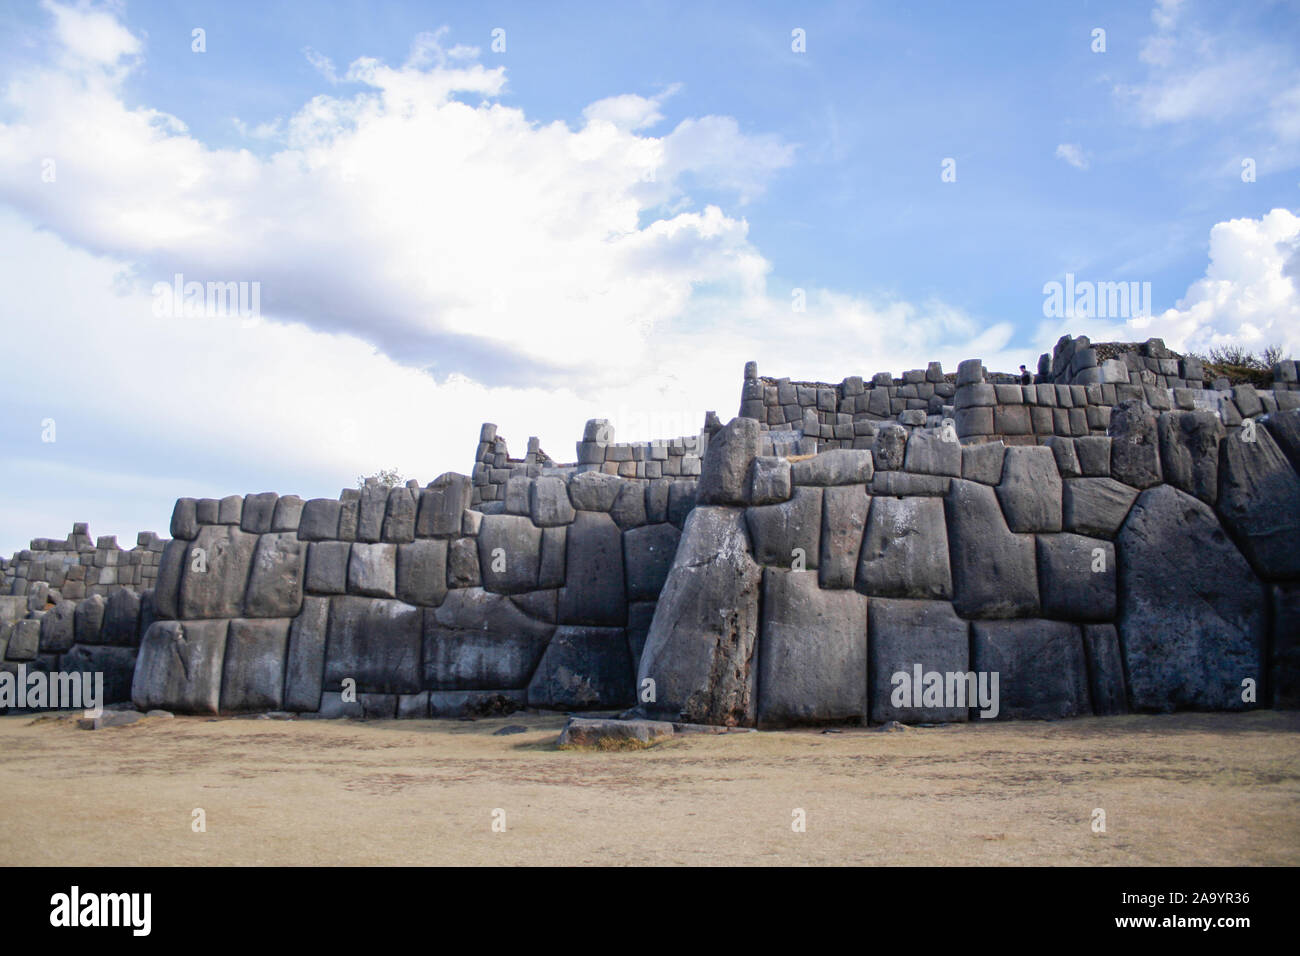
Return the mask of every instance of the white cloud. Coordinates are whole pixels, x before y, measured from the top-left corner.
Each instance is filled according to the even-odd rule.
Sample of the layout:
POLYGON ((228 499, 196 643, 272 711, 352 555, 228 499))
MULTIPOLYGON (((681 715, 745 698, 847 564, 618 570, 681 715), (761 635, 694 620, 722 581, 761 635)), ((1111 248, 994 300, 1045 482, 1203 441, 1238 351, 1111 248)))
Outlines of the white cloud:
POLYGON ((1061 159, 1074 167, 1085 171, 1088 167, 1089 163, 1081 147, 1076 144, 1058 144, 1055 151, 1055 157, 1061 159))
POLYGON ((1244 218, 1220 222, 1209 231, 1209 262, 1204 276, 1192 283, 1174 307, 1157 314, 1114 324, 1090 320, 1086 330, 1077 328, 1078 319, 1042 331, 1044 342, 1064 332, 1086 331, 1093 340, 1139 341, 1160 336, 1172 349, 1201 352, 1229 343, 1244 345, 1257 351, 1275 343, 1292 355, 1300 355, 1300 215, 1278 207, 1258 219, 1244 218))

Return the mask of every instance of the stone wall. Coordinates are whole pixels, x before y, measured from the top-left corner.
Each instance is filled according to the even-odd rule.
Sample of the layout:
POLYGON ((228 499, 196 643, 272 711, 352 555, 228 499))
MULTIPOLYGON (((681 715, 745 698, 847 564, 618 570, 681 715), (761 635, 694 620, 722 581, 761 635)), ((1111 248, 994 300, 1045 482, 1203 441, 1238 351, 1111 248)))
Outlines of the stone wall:
POLYGON ((1300 705, 1300 393, 1280 370, 1273 390, 1206 388, 1192 360, 1167 356, 1159 341, 1124 347, 1065 338, 1027 387, 970 359, 949 376, 940 367, 831 385, 761 378, 752 362, 746 367, 741 415, 725 426, 710 412, 698 437, 617 444, 607 421, 588 422, 573 464, 557 464, 531 439, 524 459, 512 460, 494 425, 484 425, 472 473, 391 488, 372 482, 328 500, 262 494, 176 501, 168 540, 146 533, 131 553, 76 526, 66 542, 40 540, 3 565, 7 596, 0 597, 0 670, 102 670, 111 699, 195 714, 285 710, 321 716, 450 716, 535 707, 566 710, 642 708, 647 714, 704 723, 770 726, 867 720, 921 722, 973 719, 984 707, 943 696, 897 699, 896 674, 915 671, 918 692, 930 674, 999 676, 998 718, 1300 705))

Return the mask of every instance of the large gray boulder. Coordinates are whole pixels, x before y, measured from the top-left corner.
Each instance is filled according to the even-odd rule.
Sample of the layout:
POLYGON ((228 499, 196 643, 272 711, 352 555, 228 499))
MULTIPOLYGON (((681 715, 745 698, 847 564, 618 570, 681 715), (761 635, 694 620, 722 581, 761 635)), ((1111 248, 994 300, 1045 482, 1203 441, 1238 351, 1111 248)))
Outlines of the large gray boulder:
POLYGON ((1111 477, 1139 489, 1144 489, 1160 483, 1162 479, 1156 412, 1146 402, 1139 399, 1127 399, 1114 407, 1107 432, 1111 438, 1111 477))
POLYGON ((197 501, 192 498, 180 498, 175 503, 170 525, 170 533, 172 538, 179 538, 187 540, 193 539, 196 535, 198 530, 197 511, 197 501))
POLYGON ((351 545, 348 568, 348 593, 373 597, 395 598, 396 580, 396 546, 389 543, 364 543, 359 541, 351 545))
POLYGON ((823 492, 823 509, 818 574, 820 587, 846 589, 854 586, 866 522, 871 500, 863 486, 846 485, 826 488, 823 492))
POLYGON ((975 672, 998 673, 999 699, 999 719, 1051 719, 1091 714, 1083 636, 1077 626, 1063 622, 1043 620, 1014 620, 1010 621, 977 621, 972 623, 972 662, 975 672))
POLYGON ((389 487, 378 483, 371 483, 360 489, 359 513, 355 541, 367 543, 379 542, 382 538, 383 523, 387 508, 389 487))
POLYGON ((160 561, 154 591, 154 608, 156 616, 161 619, 176 619, 179 615, 179 599, 180 587, 188 557, 190 542, 183 539, 171 539, 164 547, 160 561))
POLYGON ((1118 531, 1140 492, 1130 486, 1109 478, 1069 478, 1064 482, 1062 511, 1064 530, 1075 533, 1112 538, 1118 531))
POLYGON ((824 486, 861 485, 871 480, 874 474, 874 467, 871 450, 840 448, 826 451, 816 455, 812 458, 794 462, 792 466, 792 480, 795 486, 824 486))
POLYGON ((290 625, 286 657, 283 707, 287 710, 299 712, 316 712, 320 703, 323 686, 326 642, 327 638, 330 600, 325 597, 305 597, 301 612, 290 625))
POLYGON ((694 509, 687 520, 675 561, 661 595, 638 667, 638 701, 647 715, 666 715, 669 719, 730 726, 753 726, 756 714, 754 657, 758 630, 761 569, 752 558, 741 509, 705 506, 694 509), (644 701, 644 680, 653 680, 654 700, 644 701))
POLYGON ((75 644, 97 644, 106 643, 100 638, 106 611, 106 602, 101 595, 93 595, 78 602, 75 607, 74 620, 75 644))
POLYGON ((339 536, 339 529, 341 502, 337 500, 320 498, 307 500, 303 507, 297 533, 302 540, 309 541, 336 540, 339 536))
POLYGON ((753 545, 753 553, 756 560, 763 565, 788 568, 797 567, 801 558, 805 569, 815 570, 819 560, 823 489, 816 487, 797 487, 789 501, 776 504, 750 507, 745 512, 745 519, 753 545))
POLYGON ((568 485, 568 492, 573 508, 580 511, 608 512, 612 509, 620 491, 626 482, 619 477, 595 471, 588 471, 573 476, 568 485))
POLYGON ((814 574, 769 568, 763 571, 763 618, 758 651, 757 724, 769 727, 863 720, 866 714, 867 599, 853 590, 820 590, 814 574))
POLYGON ((904 469, 910 472, 957 477, 962 477, 963 458, 962 447, 953 433, 932 429, 916 429, 907 440, 904 469), (947 440, 945 436, 950 434, 953 440, 947 440))
POLYGON ((382 533, 382 541, 401 544, 414 540, 418 501, 418 493, 416 489, 405 487, 394 487, 389 491, 382 533))
POLYGON ((627 596, 630 601, 657 599, 672 565, 681 533, 672 524, 662 523, 633 529, 623 533, 623 549, 627 581, 627 596))
POLYGON ((1095 713, 1101 716, 1128 713, 1127 694, 1123 669, 1123 656, 1117 631, 1114 624, 1088 624, 1083 628, 1085 653, 1088 664, 1090 695, 1095 713))
POLYGON ((610 511, 610 515, 621 530, 626 531, 646 524, 647 520, 644 489, 640 483, 632 481, 625 481, 610 511))
POLYGON ((555 630, 555 626, 526 615, 508 597, 476 588, 450 591, 438 609, 427 611, 424 629, 424 685, 433 690, 470 690, 519 689, 527 686, 555 630))
POLYGON ((1118 627, 1125 657, 1131 703, 1138 710, 1167 711, 1177 709, 1220 710, 1243 709, 1241 681, 1246 678, 1261 680, 1266 623, 1265 590, 1206 504, 1166 484, 1141 493, 1116 541, 1121 571, 1118 627))
POLYGON ((119 646, 138 646, 141 635, 140 630, 142 603, 141 595, 128 589, 122 588, 115 591, 108 598, 105 607, 103 623, 100 630, 98 643, 119 646))
POLYGON ((996 493, 1011 532, 1023 533, 1060 531, 1062 527, 1062 483, 1053 450, 1046 446, 1012 446, 1006 449, 1001 480, 996 487, 996 493))
MULTIPOLYGON (((963 674, 969 670, 969 627, 946 601, 912 600, 873 598, 870 603, 869 676, 870 720, 878 724, 894 720, 906 723, 958 722, 967 720, 970 708, 978 706, 978 688, 973 695, 967 683, 953 679, 951 695, 948 691, 948 674, 963 674), (943 683, 927 705, 925 674, 938 673, 943 683), (915 693, 917 665, 921 668, 921 696, 915 693)), ((929 687, 936 687, 932 678, 929 687)))
POLYGON ((532 520, 538 527, 549 527, 567 525, 574 520, 575 514, 564 479, 558 476, 541 476, 531 482, 529 503, 532 520))
POLYGON ((285 665, 290 620, 285 619, 237 619, 230 622, 227 638, 220 702, 223 712, 272 711, 282 709, 285 665))
POLYGON ((244 605, 244 616, 258 618, 291 618, 299 612, 302 603, 304 576, 308 544, 299 540, 295 532, 279 532, 260 535, 254 553, 244 605))
POLYGON ((1265 428, 1255 427, 1252 434, 1238 428, 1220 444, 1218 512, 1258 574, 1268 578, 1300 578, 1300 479, 1265 428))
POLYGON ((559 591, 559 619, 561 623, 621 627, 626 625, 626 599, 623 561, 622 534, 610 515, 591 511, 580 511, 567 529, 565 585, 559 591))
POLYGON ((483 588, 505 594, 529 591, 538 587, 542 532, 528 517, 502 514, 484 516, 477 540, 483 588))
POLYGON ((1276 412, 1270 415, 1264 424, 1279 448, 1290 462, 1293 468, 1300 473, 1300 407, 1289 410, 1276 412))
POLYGON ((1037 549, 1039 582, 1043 613, 1053 618, 1080 621, 1109 621, 1115 616, 1117 607, 1117 572, 1114 547, 1110 541, 1068 533, 1038 536, 1037 549))
POLYGON ((330 595, 347 593, 347 573, 352 544, 345 541, 315 541, 308 544, 308 553, 304 583, 305 590, 310 593, 330 595))
POLYGON ((953 585, 953 604, 958 613, 967 618, 1001 618, 1034 616, 1040 611, 1034 536, 1013 534, 1007 526, 992 487, 970 481, 952 479, 950 490, 944 500, 948 531, 948 543, 953 585))
POLYGON ((856 587, 865 594, 886 597, 948 600, 953 596, 953 589, 943 500, 931 497, 892 498, 878 495, 872 498, 858 565, 856 587))
POLYGON ((748 479, 748 498, 751 503, 757 505, 777 503, 788 500, 792 493, 792 465, 786 458, 771 456, 757 456, 751 464, 748 479))
POLYGON ((258 536, 246 533, 230 524, 202 526, 185 555, 179 590, 178 617, 187 620, 201 619, 232 618, 242 615, 244 598, 258 536))
POLYGON ((962 458, 961 478, 989 485, 996 485, 1001 481, 1006 445, 1001 441, 960 446, 962 458))
POLYGON ((96 674, 102 675, 103 685, 103 695, 99 703, 106 705, 130 701, 137 653, 134 647, 77 644, 59 658, 59 670, 64 673, 83 673, 83 689, 91 685, 86 684, 96 674))
POLYGON ((905 457, 908 435, 907 429, 895 423, 891 423, 882 426, 877 432, 872 445, 873 468, 883 471, 900 470, 903 466, 905 457))
POLYGON ((75 617, 78 603, 67 599, 56 602, 54 607, 47 610, 41 618, 39 645, 39 652, 45 654, 58 654, 67 651, 75 643, 75 617))
POLYGON ((470 507, 473 488, 471 480, 468 476, 455 473, 445 473, 432 482, 420 493, 415 534, 419 537, 436 537, 447 538, 459 536, 461 532, 463 512, 470 507))
POLYGON ((740 505, 746 502, 748 472, 751 463, 760 451, 760 426, 756 420, 748 418, 734 418, 723 428, 710 437, 702 463, 699 481, 698 501, 702 504, 740 505))
POLYGON ((1219 445, 1226 432, 1219 416, 1205 408, 1182 411, 1168 411, 1159 416, 1158 431, 1163 477, 1166 482, 1212 505, 1217 501, 1219 445))
POLYGON ((150 626, 142 641, 134 672, 131 696, 138 710, 163 709, 187 713, 218 714, 228 626, 228 620, 179 621, 159 621, 150 626))
POLYGON ((350 596, 331 597, 327 639, 324 687, 330 690, 339 690, 345 678, 355 679, 357 690, 376 693, 407 694, 422 691, 421 672, 422 609, 399 601, 350 596))
POLYGON ((625 631, 620 628, 576 627, 562 626, 556 629, 528 686, 527 701, 530 707, 560 710, 630 707, 633 702, 634 665, 630 656, 625 631))
POLYGON ((241 530, 254 534, 262 534, 270 531, 275 508, 279 497, 274 491, 265 493, 251 494, 245 496, 242 508, 240 524, 241 530))
POLYGON ((443 539, 420 539, 415 541, 399 545, 397 551, 396 582, 396 595, 399 600, 412 605, 436 606, 442 603, 447 593, 446 575, 447 541, 443 539))

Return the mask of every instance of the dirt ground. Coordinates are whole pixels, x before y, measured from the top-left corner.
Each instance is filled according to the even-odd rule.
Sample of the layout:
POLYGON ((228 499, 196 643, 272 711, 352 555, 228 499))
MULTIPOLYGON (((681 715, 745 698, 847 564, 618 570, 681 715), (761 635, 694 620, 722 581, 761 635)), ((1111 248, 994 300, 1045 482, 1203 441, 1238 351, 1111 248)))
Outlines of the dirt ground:
POLYGON ((639 752, 558 751, 554 743, 564 717, 532 714, 474 721, 343 721, 153 718, 117 730, 81 731, 71 719, 0 717, 0 865, 389 864, 879 864, 1300 865, 1300 712, 1263 713, 1133 716, 1052 722, 978 723, 886 733, 856 729, 682 737, 639 752), (191 828, 195 808, 205 811, 206 833, 191 828), (1095 809, 1105 810, 1105 833, 1092 831, 1095 809), (805 811, 806 833, 792 829, 796 808, 805 811), (493 735, 510 724, 527 726, 525 734, 493 735), (504 811, 505 832, 493 832, 494 811, 504 811))

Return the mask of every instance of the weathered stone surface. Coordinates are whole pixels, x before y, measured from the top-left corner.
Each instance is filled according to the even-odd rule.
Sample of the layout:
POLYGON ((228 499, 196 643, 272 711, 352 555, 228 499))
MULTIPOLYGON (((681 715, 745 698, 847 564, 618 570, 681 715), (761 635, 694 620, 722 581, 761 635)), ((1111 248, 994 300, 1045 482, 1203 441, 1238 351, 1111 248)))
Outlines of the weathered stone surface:
POLYGON ((295 532, 279 532, 260 535, 254 552, 248 586, 244 603, 244 616, 256 618, 291 618, 299 612, 302 603, 304 575, 308 544, 299 540, 295 532))
POLYGON ((84 642, 123 646, 138 646, 140 638, 141 608, 142 600, 140 594, 126 589, 119 589, 111 594, 106 603, 103 621, 98 640, 84 642))
POLYGON ((450 591, 440 607, 427 613, 424 630, 424 684, 432 690, 488 690, 502 688, 526 688, 556 628, 525 614, 507 597, 476 588, 450 591))
POLYGON ((399 545, 397 551, 396 580, 396 597, 407 604, 434 606, 441 604, 447 593, 446 575, 447 553, 447 541, 443 539, 421 539, 399 545))
POLYGON ((611 510, 625 482, 616 476, 593 471, 576 474, 569 482, 568 491, 572 506, 580 511, 607 512, 611 510))
POLYGON ((240 525, 242 518, 242 511, 244 500, 243 496, 237 495, 230 495, 219 500, 218 523, 228 525, 240 525))
POLYGON ((604 718, 590 718, 570 717, 559 737, 557 745, 560 749, 582 748, 609 749, 631 745, 648 745, 673 736, 675 728, 671 722, 639 719, 619 720, 604 718))
MULTIPOLYGON (((200 619, 233 618, 241 615, 246 587, 258 536, 246 533, 231 525, 204 525, 184 556, 179 592, 178 617, 188 620, 200 619)), ((159 590, 163 589, 160 573, 159 590)))
POLYGON ((1078 477, 1082 476, 1081 466, 1076 452, 1075 439, 1061 436, 1051 436, 1043 440, 1043 445, 1051 449, 1054 456, 1058 474, 1064 478, 1078 477))
POLYGON ((74 615, 74 642, 78 644, 98 644, 105 643, 100 636, 103 626, 107 603, 101 595, 93 595, 76 604, 74 615))
POLYGON ((365 543, 358 541, 351 546, 348 567, 348 593, 374 597, 395 598, 396 578, 396 546, 388 543, 365 543))
POLYGON ((230 622, 227 639, 220 702, 222 710, 226 712, 272 711, 281 709, 283 702, 284 674, 290 621, 286 619, 235 619, 230 622))
POLYGON ((668 505, 670 486, 670 481, 650 481, 645 484, 645 506, 648 524, 668 522, 668 505))
POLYGON ((904 469, 909 472, 956 477, 962 477, 962 447, 956 440, 955 430, 951 433, 940 430, 918 429, 912 433, 907 442, 904 469))
POLYGON ((697 500, 702 504, 745 504, 747 491, 746 480, 750 464, 760 452, 760 429, 758 421, 748 418, 735 418, 709 439, 701 467, 697 500))
POLYGON ((1112 441, 1108 436, 1081 436, 1074 439, 1074 446, 1079 462, 1081 474, 1086 477, 1109 477, 1110 473, 1111 445, 1112 441))
POLYGON ((287 495, 279 498, 276 504, 272 518, 271 531, 275 532, 298 531, 305 502, 298 495, 287 495))
POLYGON ((1090 624, 1083 628, 1085 654, 1088 666, 1090 695, 1094 712, 1101 716, 1127 713, 1129 709, 1123 669, 1123 656, 1116 628, 1111 624, 1090 624))
POLYGON ((634 675, 639 664, 655 611, 655 602, 651 601, 629 603, 627 635, 634 675))
POLYGON ((245 495, 241 513, 240 527, 243 531, 254 534, 262 534, 270 531, 272 519, 279 495, 272 492, 245 495))
POLYGON ((952 479, 946 476, 915 474, 902 471, 877 472, 866 487, 868 493, 875 496, 906 497, 920 496, 931 497, 941 497, 947 494, 952 479))
POLYGON ((1010 446, 1005 453, 1002 478, 995 489, 1010 531, 1018 533, 1049 532, 1061 531, 1062 526, 1062 484, 1052 449, 1045 446, 1010 446))
POLYGON ((627 596, 630 601, 657 599, 670 570, 681 534, 674 526, 664 523, 629 530, 623 533, 623 549, 627 580, 627 596))
POLYGON ((1205 504, 1166 484, 1141 493, 1116 540, 1120 568, 1119 630, 1125 657, 1131 704, 1135 709, 1162 711, 1178 709, 1242 709, 1241 680, 1261 677, 1266 624, 1263 587, 1205 504))
POLYGON ((298 534, 301 539, 307 541, 333 540, 339 538, 339 530, 341 502, 333 499, 310 499, 304 504, 298 528, 298 534))
POLYGON ((192 498, 179 498, 175 504, 170 524, 170 533, 172 538, 190 540, 196 536, 198 531, 197 510, 197 501, 192 498))
POLYGON ((455 473, 445 473, 437 478, 421 491, 417 516, 416 533, 417 537, 440 537, 447 538, 460 536, 462 526, 462 512, 470 507, 473 488, 470 477, 455 473))
POLYGON ((460 538, 450 542, 448 550, 447 567, 448 588, 460 588, 477 587, 481 585, 481 576, 478 561, 478 551, 475 538, 460 538))
POLYGON ((748 482, 748 497, 750 502, 757 505, 777 503, 788 500, 792 493, 792 468, 790 462, 783 457, 759 456, 751 462, 748 482))
POLYGON ((10 661, 26 662, 35 660, 39 652, 40 638, 42 623, 39 618, 29 618, 15 622, 11 630, 5 654, 5 658, 10 661))
POLYGON ((430 691, 428 697, 429 716, 437 718, 484 717, 503 716, 524 709, 527 705, 527 689, 494 689, 488 690, 454 691, 430 691))
POLYGON ((1224 439, 1220 446, 1219 488, 1218 511, 1226 527, 1230 530, 1258 575, 1271 578, 1300 578, 1300 479, 1265 428, 1255 427, 1251 440, 1246 440, 1248 430, 1242 429, 1224 439))
POLYGON ((141 710, 159 708, 186 713, 218 714, 228 625, 228 620, 186 621, 188 622, 160 621, 150 626, 142 641, 133 677, 131 696, 136 707, 141 710))
POLYGON ((758 650, 757 721, 760 727, 862 720, 866 715, 867 598, 851 590, 821 590, 812 574, 769 568, 763 571, 763 618, 758 650))
POLYGON ((304 585, 306 592, 329 595, 347 593, 347 571, 352 544, 344 541, 316 541, 309 544, 304 585))
POLYGON ((883 471, 900 470, 903 466, 905 456, 908 434, 907 430, 900 425, 891 423, 881 427, 876 434, 871 450, 874 468, 883 471))
POLYGON ((1088 685, 1088 674, 1081 630, 1073 624, 1043 620, 1016 620, 1012 621, 977 621, 972 623, 972 662, 974 671, 999 674, 999 719, 1055 719, 1092 713, 1088 685))
POLYGON ((197 499, 196 506, 196 520, 199 525, 218 523, 219 519, 220 501, 212 498, 197 499))
POLYGON ((841 448, 823 452, 810 459, 794 462, 792 466, 792 480, 795 486, 836 486, 862 484, 871 480, 874 473, 872 453, 865 449, 853 449, 841 448))
POLYGON ((305 597, 301 612, 290 624, 285 666, 284 709, 297 712, 315 712, 319 706, 323 687, 325 656, 330 602, 327 597, 305 597))
POLYGON ((77 644, 59 658, 59 670, 65 673, 83 673, 83 696, 90 687, 88 675, 103 674, 103 696, 99 703, 105 705, 130 701, 137 653, 134 647, 77 644))
POLYGON ((678 480, 671 483, 669 488, 668 517, 669 522, 682 529, 687 517, 696 504, 697 481, 678 480))
POLYGON ((1138 399, 1127 399, 1114 407, 1108 431, 1111 440, 1111 477, 1140 489, 1148 488, 1162 481, 1156 413, 1147 403, 1138 399))
POLYGON ((360 489, 359 509, 356 533, 356 541, 366 543, 376 543, 382 540, 383 522, 387 507, 389 489, 384 485, 376 483, 367 485, 360 489))
POLYGON ((759 620, 760 568, 752 558, 741 509, 704 506, 690 512, 674 564, 663 590, 639 665, 637 687, 647 678, 654 680, 655 700, 639 705, 651 716, 659 714, 696 723, 753 726, 756 714, 754 654, 759 620))
POLYGON ((952 479, 950 491, 944 500, 949 540, 949 552, 954 591, 953 604, 958 613, 967 618, 999 618, 1032 616, 1039 613, 1034 536, 1013 534, 1008 528, 992 488, 971 481, 952 479))
POLYGON ((854 587, 857 568, 871 497, 866 494, 862 486, 846 485, 828 488, 823 491, 823 507, 818 574, 821 587, 841 589, 854 587))
POLYGON ((418 494, 416 489, 404 487, 394 487, 389 491, 382 529, 382 540, 391 543, 407 543, 414 540, 417 514, 418 494))
POLYGON ((961 697, 957 695, 959 681, 954 677, 952 695, 946 694, 947 674, 965 673, 970 669, 968 624, 958 617, 949 602, 874 598, 870 601, 869 678, 870 720, 878 724, 894 720, 906 723, 966 722, 970 708, 978 705, 978 689, 971 695, 966 682, 960 682, 961 697), (932 672, 944 675, 940 696, 927 702, 924 693, 924 674, 932 672), (922 671, 922 694, 919 700, 913 690, 915 669, 919 664, 922 671), (907 688, 893 678, 898 674, 906 674, 907 688), (954 706, 944 706, 949 699, 954 706))
POLYGON ((943 500, 932 497, 897 498, 874 496, 871 502, 857 573, 856 587, 867 595, 900 598, 951 599, 953 592, 943 500))
POLYGON ((1265 426, 1279 448, 1290 462, 1293 468, 1300 473, 1300 407, 1290 410, 1277 412, 1269 416, 1265 426))
POLYGON ((633 702, 633 663, 630 656, 625 631, 621 628, 607 628, 562 626, 557 628, 528 686, 527 700, 530 707, 553 709, 583 709, 629 707, 633 702))
POLYGON ((1067 479, 1064 483, 1062 502, 1063 526, 1066 531, 1110 538, 1117 533, 1139 493, 1136 489, 1109 478, 1067 479))
POLYGON ((559 621, 564 624, 583 624, 599 626, 624 626, 626 622, 626 602, 621 532, 609 515, 585 510, 577 515, 573 524, 567 529, 565 586, 559 590, 559 621))
POLYGON ((645 495, 640 483, 628 481, 624 483, 610 511, 611 516, 620 529, 625 531, 646 524, 645 495))
POLYGON ((1006 445, 1002 441, 961 446, 962 460, 962 478, 988 485, 997 485, 1001 480, 1006 445))
POLYGON ((760 564, 788 568, 797 567, 801 559, 805 569, 816 570, 820 554, 820 540, 823 489, 816 487, 796 487, 790 501, 777 504, 751 507, 745 511, 745 519, 753 545, 753 556, 760 564))
POLYGON ((1270 588, 1272 600, 1271 623, 1272 627, 1269 683, 1272 691, 1273 707, 1292 709, 1300 708, 1300 584, 1275 584, 1270 588))
POLYGON ((75 618, 77 602, 61 600, 43 614, 41 621, 39 644, 39 653, 58 654, 67 651, 75 641, 75 618))
POLYGON ((482 585, 487 590, 508 594, 535 590, 538 586, 542 530, 534 525, 527 516, 503 515, 485 515, 477 539, 482 585))
POLYGON ((1116 578, 1117 574, 1114 547, 1110 541, 1068 533, 1038 536, 1037 549, 1039 583, 1043 613, 1049 617, 1077 621, 1104 621, 1114 618, 1117 607, 1116 578))
POLYGON ((349 596, 330 598, 324 686, 331 690, 339 689, 344 678, 355 679, 357 691, 394 694, 415 693, 421 690, 421 667, 422 609, 398 601, 349 596))
POLYGON ((1162 470, 1164 481, 1214 506, 1218 492, 1219 445, 1225 434, 1225 430, 1218 416, 1205 408, 1187 411, 1171 411, 1163 413, 1159 418, 1158 431, 1162 470))
POLYGON ((563 478, 556 476, 540 476, 530 484, 529 500, 530 512, 533 523, 539 527, 550 527, 566 525, 574 521, 575 511, 570 500, 567 486, 563 478))

